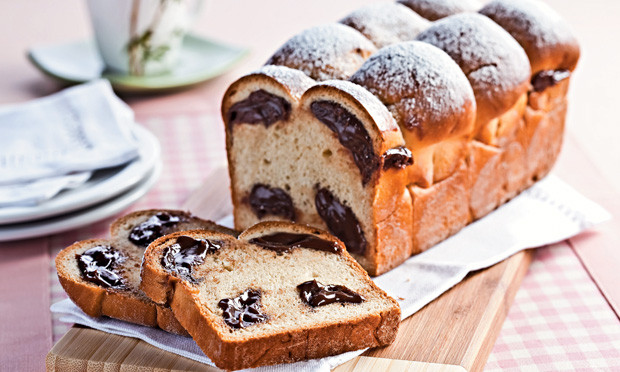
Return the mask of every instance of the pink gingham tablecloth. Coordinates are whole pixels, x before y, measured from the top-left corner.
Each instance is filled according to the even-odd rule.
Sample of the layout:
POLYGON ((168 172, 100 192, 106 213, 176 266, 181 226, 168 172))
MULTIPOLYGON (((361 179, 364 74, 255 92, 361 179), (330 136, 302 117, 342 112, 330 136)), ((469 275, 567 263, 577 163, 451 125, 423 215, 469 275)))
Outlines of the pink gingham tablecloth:
MULTIPOLYGON (((607 303, 571 248, 565 241, 551 246, 538 249, 533 263, 518 292, 485 368, 489 371, 510 370, 567 371, 572 370, 620 370, 620 321, 607 303)), ((223 126, 219 117, 208 115, 172 115, 166 116, 139 118, 139 122, 154 133, 162 143, 163 170, 162 175, 155 188, 127 211, 146 208, 179 208, 191 193, 214 167, 225 162, 225 146, 223 126)), ((77 240, 106 236, 111 218, 88 227, 54 236, 50 245, 50 256, 54 257, 61 249, 77 240)), ((57 278, 53 261, 50 265, 51 304, 66 298, 57 278)), ((69 329, 70 325, 59 322, 56 316, 52 315, 54 343, 69 329)))

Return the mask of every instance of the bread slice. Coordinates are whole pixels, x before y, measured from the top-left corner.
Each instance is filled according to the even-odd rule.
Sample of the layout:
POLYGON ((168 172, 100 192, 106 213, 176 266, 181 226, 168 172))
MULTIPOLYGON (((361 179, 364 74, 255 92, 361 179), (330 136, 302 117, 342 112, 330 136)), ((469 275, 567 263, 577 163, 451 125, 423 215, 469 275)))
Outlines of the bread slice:
POLYGON ((176 320, 169 308, 152 302, 139 288, 140 280, 140 269, 146 245, 164 234, 186 229, 212 229, 223 233, 236 234, 233 230, 227 229, 216 224, 193 216, 186 212, 173 210, 143 210, 131 213, 113 222, 111 229, 111 239, 101 239, 80 241, 62 250, 57 256, 55 262, 60 282, 70 299, 87 314, 92 317, 107 316, 138 324, 159 327, 169 332, 187 335, 186 331, 176 320), (93 259, 101 262, 106 269, 94 267, 92 274, 85 274, 83 268, 87 268, 93 259))
POLYGON ((169 304, 178 320, 187 330, 208 357, 220 368, 232 370, 318 358, 367 347, 386 345, 394 341, 400 319, 400 309, 397 302, 378 288, 363 269, 346 251, 343 243, 326 232, 307 226, 281 222, 270 221, 260 223, 242 232, 238 238, 226 234, 197 230, 174 233, 159 239, 148 247, 142 269, 142 290, 158 304, 169 304), (331 296, 321 297, 319 288, 321 284, 325 286, 345 286, 327 288, 338 292, 345 302, 323 304, 331 296))

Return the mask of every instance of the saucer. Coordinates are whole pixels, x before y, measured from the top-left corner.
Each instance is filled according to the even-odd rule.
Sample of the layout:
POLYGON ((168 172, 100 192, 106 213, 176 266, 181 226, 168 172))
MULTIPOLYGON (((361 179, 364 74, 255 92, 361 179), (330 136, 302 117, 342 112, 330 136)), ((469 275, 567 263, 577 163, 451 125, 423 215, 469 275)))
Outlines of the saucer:
POLYGON ((17 206, 0 208, 0 226, 41 219, 64 214, 96 204, 116 196, 128 190, 146 178, 160 160, 160 145, 156 137, 146 129, 136 124, 133 131, 139 147, 139 157, 123 165, 95 171, 90 179, 82 185, 76 188, 64 191, 50 199, 36 206, 17 206))
POLYGON ((145 195, 155 184, 161 173, 162 168, 162 164, 158 161, 152 170, 147 174, 145 178, 132 188, 113 198, 96 205, 58 216, 46 219, 29 222, 0 226, 0 242, 44 236, 58 233, 74 229, 88 225, 104 219, 119 213, 145 195))
POLYGON ((63 44, 33 47, 28 52, 28 58, 37 68, 47 75, 66 83, 73 84, 81 83, 99 78, 107 78, 117 92, 153 92, 184 88, 200 83, 220 75, 229 70, 248 53, 248 49, 228 45, 193 35, 188 35, 184 38, 178 64, 175 70, 167 74, 152 76, 134 76, 112 71, 105 71, 105 66, 99 54, 94 40, 86 40, 63 44))

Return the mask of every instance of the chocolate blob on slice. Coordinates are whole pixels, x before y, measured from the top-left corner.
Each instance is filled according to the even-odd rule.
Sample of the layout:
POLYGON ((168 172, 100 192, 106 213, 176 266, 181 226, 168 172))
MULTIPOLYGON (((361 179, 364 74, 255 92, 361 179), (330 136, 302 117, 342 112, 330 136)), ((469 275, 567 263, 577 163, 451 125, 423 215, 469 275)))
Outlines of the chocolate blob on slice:
POLYGON ((374 172, 379 169, 380 163, 379 157, 375 155, 371 138, 368 132, 359 119, 342 106, 334 102, 322 100, 313 102, 310 106, 312 112, 316 118, 337 134, 340 143, 350 151, 356 164, 359 169, 362 176, 362 183, 365 184, 370 180, 374 172))
POLYGON ((286 253, 295 248, 307 248, 322 251, 337 253, 338 251, 338 247, 337 243, 330 241, 308 234, 300 234, 281 232, 250 239, 250 243, 255 244, 278 253, 286 253))
POLYGON ((201 239, 197 240, 188 236, 181 236, 177 238, 176 243, 165 248, 162 259, 162 266, 170 272, 175 273, 179 276, 193 283, 199 282, 192 276, 192 267, 203 263, 207 254, 214 253, 220 249, 222 244, 219 242, 215 242, 205 239, 201 239))
POLYGON ((159 212, 140 224, 136 226, 132 229, 128 238, 133 243, 142 247, 146 247, 155 240, 162 236, 166 235, 172 232, 174 226, 180 222, 184 221, 184 216, 171 214, 166 212, 159 212))
POLYGON ((326 188, 319 188, 315 197, 315 203, 317 211, 320 216, 327 225, 330 232, 343 241, 348 251, 355 254, 364 254, 366 249, 367 243, 364 233, 358 220, 350 207, 343 204, 326 188))
POLYGON ((232 105, 228 111, 228 121, 230 129, 235 123, 262 124, 267 127, 281 120, 288 120, 291 110, 291 106, 289 102, 283 98, 261 89, 253 92, 247 98, 232 105))
POLYGON ((115 288, 120 289, 125 288, 125 284, 121 275, 115 271, 116 266, 125 259, 120 252, 110 246, 102 246, 104 245, 91 248, 81 254, 77 254, 76 258, 78 262, 78 267, 84 280, 94 283, 106 288, 115 288))
POLYGON ((389 149, 382 155, 383 161, 383 169, 387 170, 391 168, 404 169, 405 167, 413 164, 413 157, 411 151, 405 147, 400 146, 395 148, 389 149))
POLYGON ((559 69, 557 70, 543 70, 537 73, 533 76, 531 80, 532 88, 534 92, 541 92, 548 88, 553 86, 557 84, 563 80, 570 77, 570 71, 565 69, 559 69))
POLYGON ((249 202, 252 209, 258 218, 261 219, 267 215, 273 215, 282 217, 288 220, 295 221, 295 212, 292 199, 286 191, 280 188, 271 188, 270 186, 262 184, 255 184, 252 189, 249 196, 249 202))
POLYGON ((303 283, 297 286, 301 300, 312 307, 322 306, 334 303, 362 303, 365 299, 361 295, 342 285, 323 285, 315 280, 311 280, 303 283))
POLYGON ((248 289, 239 296, 234 298, 228 298, 220 300, 218 304, 218 307, 223 310, 223 317, 226 324, 234 329, 245 328, 252 325, 266 321, 268 319, 267 315, 261 312, 261 299, 262 295, 261 291, 253 289, 248 289))

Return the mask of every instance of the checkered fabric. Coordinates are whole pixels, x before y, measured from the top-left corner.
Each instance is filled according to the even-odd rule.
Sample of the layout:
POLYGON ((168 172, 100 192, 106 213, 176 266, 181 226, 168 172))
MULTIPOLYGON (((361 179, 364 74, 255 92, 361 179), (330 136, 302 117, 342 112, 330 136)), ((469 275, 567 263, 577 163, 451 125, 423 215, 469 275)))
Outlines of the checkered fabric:
POLYGON ((538 249, 534 260, 517 294, 484 370, 491 371, 582 371, 613 370, 620 371, 620 323, 616 315, 604 298, 571 248, 565 241, 548 247, 538 249))
MULTIPOLYGON (((548 247, 539 249, 534 262, 521 287, 486 366, 488 371, 503 370, 607 370, 620 369, 620 322, 598 290, 572 250, 565 242, 548 247)), ((163 170, 162 175, 155 188, 123 214, 136 209, 153 208, 178 208, 214 167, 225 162, 225 151, 223 125, 219 118, 207 115, 175 116, 148 118, 139 121, 157 136, 162 144, 163 170)), ((107 226, 115 217, 81 229, 57 235, 51 238, 51 257, 55 257, 59 250, 77 240, 107 236, 107 226)), ((51 303, 67 298, 59 285, 53 262, 50 267, 51 303)), ((54 341, 58 340, 71 326, 60 322, 52 315, 54 341)))

